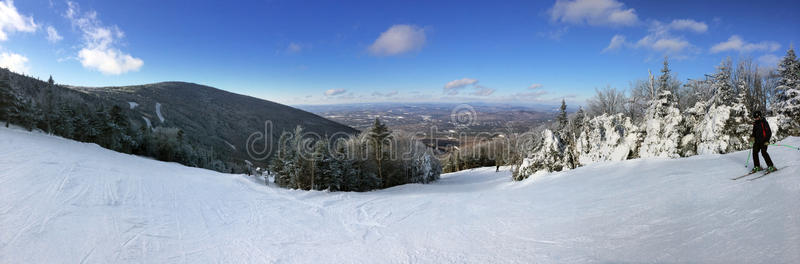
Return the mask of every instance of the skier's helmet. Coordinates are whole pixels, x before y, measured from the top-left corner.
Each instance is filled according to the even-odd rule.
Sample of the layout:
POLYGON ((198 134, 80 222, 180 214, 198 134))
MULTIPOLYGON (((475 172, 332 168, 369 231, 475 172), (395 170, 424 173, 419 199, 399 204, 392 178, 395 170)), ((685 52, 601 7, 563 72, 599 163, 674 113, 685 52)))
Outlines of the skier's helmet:
POLYGON ((762 115, 761 111, 754 111, 753 114, 753 118, 761 118, 762 116, 762 115))

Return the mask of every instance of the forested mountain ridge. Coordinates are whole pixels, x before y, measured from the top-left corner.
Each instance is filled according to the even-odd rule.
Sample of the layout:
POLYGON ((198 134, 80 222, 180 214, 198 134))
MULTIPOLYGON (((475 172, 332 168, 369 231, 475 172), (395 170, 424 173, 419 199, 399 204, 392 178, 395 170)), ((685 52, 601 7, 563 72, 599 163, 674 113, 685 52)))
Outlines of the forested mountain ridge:
MULTIPOLYGON (((271 141, 276 143, 283 131, 292 132, 299 124, 305 131, 325 135, 331 135, 339 133, 354 134, 359 132, 352 128, 299 109, 269 101, 233 93, 203 85, 181 82, 163 82, 151 84, 132 86, 92 88, 78 87, 74 89, 94 95, 117 104, 131 106, 130 102, 137 104, 132 111, 146 117, 152 122, 154 127, 163 126, 180 128, 186 133, 216 147, 230 149, 235 157, 247 160, 246 143, 249 135, 256 132, 265 133, 265 121, 272 122, 271 141), (157 112, 157 104, 163 118, 163 123, 157 112)), ((136 122, 145 122, 140 117, 136 122)))
POLYGON ((122 152, 154 157, 160 160, 175 161, 189 166, 202 167, 227 172, 243 170, 247 159, 264 167, 268 161, 253 160, 247 156, 246 142, 251 133, 265 133, 265 121, 271 121, 270 143, 276 146, 276 141, 284 131, 292 131, 299 125, 306 131, 322 135, 345 134, 356 134, 357 130, 310 113, 284 105, 243 95, 232 93, 207 86, 182 82, 166 82, 134 86, 89 88, 55 84, 52 78, 47 82, 12 72, 6 69, 0 69, 0 119, 31 129, 37 128, 49 133, 86 142, 92 142, 108 148, 122 152))

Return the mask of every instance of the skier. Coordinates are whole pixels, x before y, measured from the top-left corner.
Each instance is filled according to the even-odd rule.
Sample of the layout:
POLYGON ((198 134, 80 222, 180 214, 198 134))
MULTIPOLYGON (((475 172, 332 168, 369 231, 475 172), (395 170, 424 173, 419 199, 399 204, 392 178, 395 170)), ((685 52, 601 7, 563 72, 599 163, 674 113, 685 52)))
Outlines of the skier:
POLYGON ((753 142, 753 153, 754 166, 751 173, 754 173, 762 170, 759 160, 759 151, 763 156, 768 167, 767 172, 772 172, 776 170, 768 153, 767 152, 767 148, 772 134, 769 125, 763 117, 761 111, 755 111, 753 114, 754 122, 751 137, 751 142, 753 142))

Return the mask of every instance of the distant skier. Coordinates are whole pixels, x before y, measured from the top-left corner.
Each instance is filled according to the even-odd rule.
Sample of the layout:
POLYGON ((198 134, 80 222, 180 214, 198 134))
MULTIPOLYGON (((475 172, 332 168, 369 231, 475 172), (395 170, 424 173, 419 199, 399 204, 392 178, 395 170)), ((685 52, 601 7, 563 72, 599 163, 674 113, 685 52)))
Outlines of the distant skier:
POLYGON ((754 144, 752 153, 754 162, 754 166, 751 172, 754 173, 762 170, 759 160, 759 151, 764 158, 768 167, 766 172, 772 172, 776 170, 768 153, 767 150, 772 133, 769 125, 763 117, 761 111, 755 111, 753 114, 754 122, 751 136, 751 140, 754 144))

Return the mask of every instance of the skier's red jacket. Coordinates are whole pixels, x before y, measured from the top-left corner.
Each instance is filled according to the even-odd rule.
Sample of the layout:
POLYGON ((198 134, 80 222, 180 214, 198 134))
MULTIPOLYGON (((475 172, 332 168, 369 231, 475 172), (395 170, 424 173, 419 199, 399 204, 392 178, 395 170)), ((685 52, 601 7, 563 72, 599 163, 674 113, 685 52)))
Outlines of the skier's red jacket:
POLYGON ((764 118, 755 121, 753 125, 752 136, 755 140, 756 143, 768 142, 772 135, 772 133, 768 123, 764 118))

